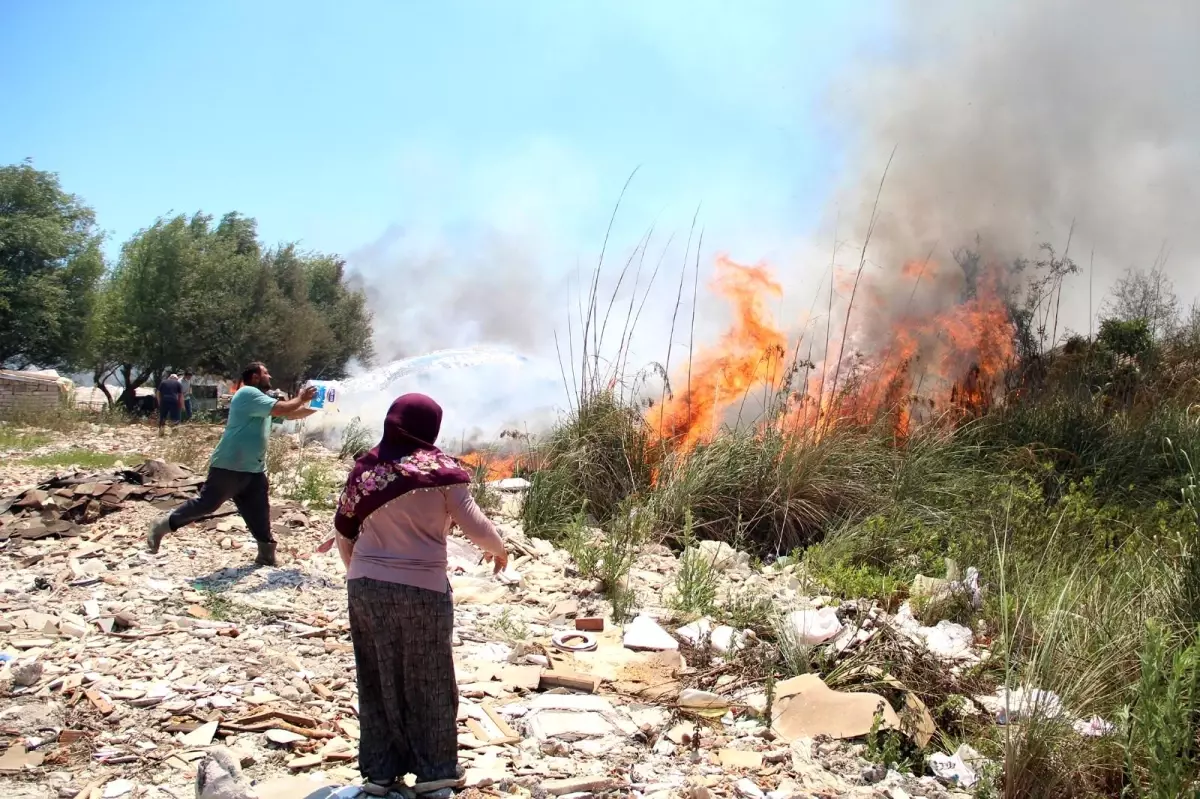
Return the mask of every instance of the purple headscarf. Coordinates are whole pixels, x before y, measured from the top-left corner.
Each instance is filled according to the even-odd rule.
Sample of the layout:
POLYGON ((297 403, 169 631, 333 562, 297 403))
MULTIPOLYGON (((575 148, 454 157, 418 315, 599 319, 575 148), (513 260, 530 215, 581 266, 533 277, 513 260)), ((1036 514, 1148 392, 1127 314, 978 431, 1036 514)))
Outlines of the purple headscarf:
POLYGON ((366 453, 357 460, 339 500, 334 522, 336 531, 348 540, 357 538, 362 522, 375 510, 394 499, 413 490, 470 483, 471 476, 457 461, 439 450, 434 444, 440 430, 443 409, 431 398, 417 392, 398 397, 392 404, 385 420, 383 437, 378 446, 366 453))

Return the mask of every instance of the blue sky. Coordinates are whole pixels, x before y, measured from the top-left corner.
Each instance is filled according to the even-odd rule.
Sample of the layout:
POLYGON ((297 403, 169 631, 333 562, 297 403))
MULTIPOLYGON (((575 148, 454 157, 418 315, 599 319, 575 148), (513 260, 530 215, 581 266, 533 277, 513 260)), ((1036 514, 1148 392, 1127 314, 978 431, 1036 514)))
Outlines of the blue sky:
MULTIPOLYGON (((582 264, 593 263, 621 186, 637 167, 610 244, 610 256, 622 260, 650 226, 657 231, 648 259, 667 251, 671 264, 681 263, 690 220, 698 205, 705 230, 705 265, 720 250, 746 261, 769 260, 787 273, 790 259, 805 258, 837 178, 846 135, 831 110, 856 62, 888 42, 887 2, 647 0, 467 2, 215 0, 190 4, 129 0, 98 2, 0 3, 0 76, 7 94, 0 129, 0 164, 30 157, 94 207, 114 258, 128 236, 168 212, 240 212, 257 218, 263 239, 343 254, 374 288, 377 333, 384 357, 489 341, 546 350, 582 264), (450 331, 430 321, 433 307, 452 307, 459 320, 450 331), (397 286, 424 297, 421 304, 390 302, 397 286), (428 265, 459 278, 431 286, 428 265), (530 323, 554 315, 552 326, 530 323)), ((661 312, 643 326, 665 323, 661 312)))
POLYGON ((838 162, 839 147, 822 106, 846 60, 881 28, 878 7, 834 2, 484 2, 213 2, 185 4, 127 0, 120 2, 4 3, 0 10, 6 112, 0 126, 0 161, 32 157, 36 166, 59 172, 66 187, 88 199, 117 243, 166 212, 237 209, 258 218, 267 240, 300 240, 314 248, 347 253, 379 237, 389 225, 474 226, 514 214, 552 212, 566 239, 578 237, 583 253, 597 249, 596 210, 610 208, 631 169, 642 167, 630 194, 633 209, 686 217, 703 201, 709 225, 741 203, 792 220, 799 231, 819 212, 838 162))

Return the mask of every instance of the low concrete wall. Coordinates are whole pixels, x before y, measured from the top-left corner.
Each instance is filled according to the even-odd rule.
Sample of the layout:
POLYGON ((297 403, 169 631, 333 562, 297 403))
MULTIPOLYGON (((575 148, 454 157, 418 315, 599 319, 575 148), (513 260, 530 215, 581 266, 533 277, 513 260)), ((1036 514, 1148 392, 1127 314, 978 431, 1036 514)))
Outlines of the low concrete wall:
POLYGON ((0 414, 7 414, 15 412, 32 412, 53 410, 61 405, 64 400, 58 381, 53 378, 0 370, 0 414))

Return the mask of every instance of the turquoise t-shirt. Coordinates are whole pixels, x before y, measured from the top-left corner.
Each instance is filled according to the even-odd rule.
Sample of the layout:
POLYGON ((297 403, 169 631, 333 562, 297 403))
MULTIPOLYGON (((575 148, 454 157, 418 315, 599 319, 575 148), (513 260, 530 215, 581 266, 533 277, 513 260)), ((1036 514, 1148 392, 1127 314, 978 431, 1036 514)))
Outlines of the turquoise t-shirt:
POLYGON ((210 459, 210 467, 242 472, 259 473, 264 472, 271 424, 271 411, 277 400, 255 387, 244 386, 235 393, 230 403, 228 420, 223 434, 210 459))

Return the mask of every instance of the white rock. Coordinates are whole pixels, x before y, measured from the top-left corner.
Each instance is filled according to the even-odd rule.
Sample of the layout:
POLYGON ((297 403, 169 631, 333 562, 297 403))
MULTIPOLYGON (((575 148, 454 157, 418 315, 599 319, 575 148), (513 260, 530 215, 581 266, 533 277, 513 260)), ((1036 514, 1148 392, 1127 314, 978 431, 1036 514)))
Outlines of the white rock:
POLYGON ((723 572, 731 569, 749 566, 749 554, 738 551, 725 542, 707 540, 699 542, 694 548, 689 548, 703 558, 703 562, 710 565, 716 570, 723 572))
POLYGON ((702 618, 698 620, 677 629, 675 634, 693 646, 698 646, 707 637, 711 636, 713 626, 711 620, 707 618, 702 618))
POLYGON ((104 799, 116 799, 127 795, 133 792, 136 787, 135 783, 126 779, 120 779, 109 782, 104 786, 102 795, 104 799))
POLYGON ((666 651, 678 649, 678 642, 653 619, 644 615, 639 615, 625 629, 623 641, 625 647, 634 650, 666 651))
POLYGON ((744 778, 736 782, 734 787, 737 795, 746 799, 765 799, 765 794, 754 782, 747 778, 744 778))
POLYGON ((788 620, 795 643, 811 646, 821 644, 835 637, 842 630, 843 624, 837 617, 835 608, 829 607, 825 607, 818 609, 806 609, 795 611, 788 616, 788 620))
POLYGON ((711 643, 714 650, 721 654, 728 654, 744 647, 748 636, 747 632, 740 632, 731 627, 723 625, 715 628, 711 634, 711 643))

